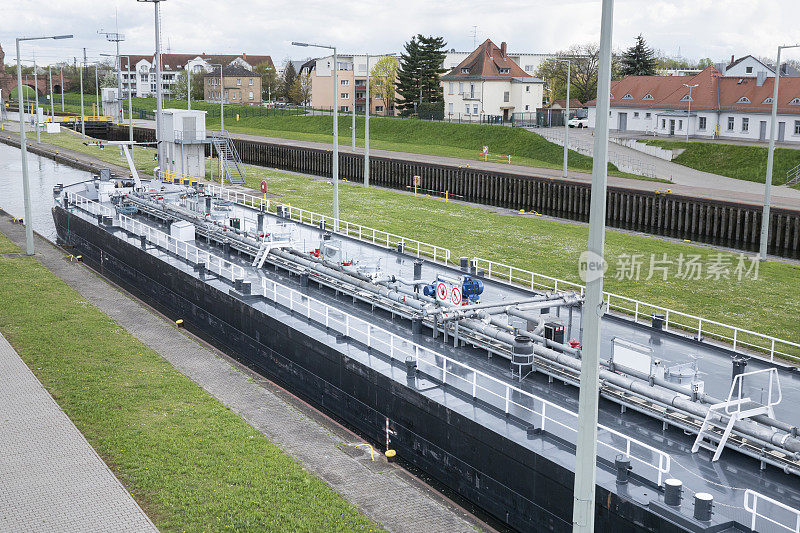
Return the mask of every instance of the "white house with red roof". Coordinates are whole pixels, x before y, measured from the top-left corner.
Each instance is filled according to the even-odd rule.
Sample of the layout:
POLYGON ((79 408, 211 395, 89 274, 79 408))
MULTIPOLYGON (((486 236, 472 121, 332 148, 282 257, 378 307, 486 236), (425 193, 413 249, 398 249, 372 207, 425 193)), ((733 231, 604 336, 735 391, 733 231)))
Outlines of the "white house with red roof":
MULTIPOLYGON (((620 132, 630 132, 679 137, 688 134, 694 137, 767 140, 775 78, 761 72, 756 76, 724 76, 712 65, 694 76, 671 77, 657 76, 629 76, 611 83, 610 129, 620 132)), ((777 137, 778 142, 800 142, 800 77, 781 77, 779 87, 777 137)), ((586 103, 590 128, 594 127, 596 116, 596 100, 586 103)))
POLYGON ((461 62, 441 77, 445 104, 445 118, 474 122, 498 120, 510 121, 515 113, 533 113, 542 108, 544 81, 529 75, 507 54, 505 41, 499 47, 488 39, 461 62))

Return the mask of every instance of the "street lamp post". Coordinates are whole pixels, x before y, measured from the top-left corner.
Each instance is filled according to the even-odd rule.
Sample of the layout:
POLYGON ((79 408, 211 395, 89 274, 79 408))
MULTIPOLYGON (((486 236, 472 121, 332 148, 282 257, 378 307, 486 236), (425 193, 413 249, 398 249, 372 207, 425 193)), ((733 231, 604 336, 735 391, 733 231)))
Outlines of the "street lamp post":
MULTIPOLYGON (((134 139, 133 135, 132 114, 132 81, 130 67, 130 56, 125 55, 121 56, 117 53, 117 57, 119 62, 120 74, 121 72, 121 59, 124 57, 127 61, 128 88, 129 132, 129 140, 131 144, 129 150, 133 153, 133 144, 134 139)), ((118 100, 121 108, 122 105, 122 94, 120 91, 118 100)), ((103 56, 112 56, 109 54, 100 54, 103 56)))
MULTIPOLYGON (((20 142, 23 185, 24 207, 24 221, 26 232, 26 251, 27 255, 34 255, 33 226, 31 208, 30 187, 28 174, 27 159, 26 137, 24 123, 24 107, 21 107, 20 124, 20 142)), ((20 52, 20 41, 51 39, 65 39, 72 38, 72 35, 59 35, 56 36, 20 38, 16 38, 16 50, 17 68, 18 88, 23 87, 22 80, 20 52)))
POLYGON ((64 66, 60 67, 60 77, 61 85, 60 83, 61 103, 62 113, 64 113, 64 90, 63 71, 63 67, 64 66))
POLYGON ((781 63, 781 53, 783 49, 796 48, 800 47, 800 44, 778 46, 774 81, 769 142, 768 155, 765 183, 764 202, 763 208, 760 241, 760 260, 765 261, 767 254, 767 247, 769 234, 770 202, 773 171, 773 161, 775 145, 775 139, 777 123, 777 110, 781 63))
POLYGON ((34 89, 35 107, 34 105, 35 120, 36 138, 38 144, 40 141, 40 134, 39 111, 38 84, 38 80, 37 65, 34 57, 33 63, 34 69, 34 89))
MULTIPOLYGON (((218 66, 220 71, 220 77, 219 79, 220 83, 219 87, 220 109, 220 131, 222 136, 224 137, 224 87, 223 68, 223 64, 217 64, 209 63, 209 66, 216 67, 218 66)), ((224 157, 220 154, 218 149, 219 163, 219 167, 220 187, 224 188, 224 157)), ((213 149, 212 151, 212 178, 213 176, 213 149)))
POLYGON ((689 97, 688 103, 687 120, 686 141, 689 142, 689 131, 691 119, 691 105, 692 99, 691 94, 693 88, 698 87, 699 84, 689 85, 684 83, 683 86, 689 88, 689 93, 688 97, 689 97))
POLYGON ((84 98, 83 72, 86 67, 86 50, 84 47, 83 52, 83 62, 80 68, 80 96, 81 118, 81 132, 83 137, 86 138, 85 129, 85 121, 84 98))
POLYGON ((51 121, 54 120, 54 99, 52 79, 52 74, 51 67, 52 66, 48 65, 49 90, 50 95, 51 121))
POLYGON ((95 117, 100 116, 100 107, 99 92, 100 94, 99 87, 99 72, 98 74, 99 65, 97 62, 95 65, 96 91, 96 98, 95 117))
POLYGON ((124 117, 122 101, 121 63, 119 51, 119 42, 125 40, 125 35, 115 32, 105 32, 101 30, 97 34, 105 35, 108 41, 116 43, 116 54, 117 78, 118 98, 117 121, 120 122, 124 121, 124 117))
POLYGON ((338 182, 339 181, 338 170, 338 110, 337 101, 338 79, 338 59, 336 47, 327 45, 323 45, 298 42, 292 42, 294 46, 325 48, 333 51, 333 114, 333 145, 332 168, 333 196, 333 207, 334 231, 338 231, 339 215, 338 182))
POLYGON ((604 246, 606 205, 611 68, 611 50, 614 0, 603 0, 602 6, 597 93, 597 113, 594 139, 588 246, 585 258, 586 288, 583 310, 585 333, 581 358, 580 381, 573 509, 573 533, 590 533, 594 532, 596 475, 599 372, 599 356, 601 335, 601 319, 606 304, 603 300, 604 258, 604 246))
POLYGON ((163 119, 162 112, 163 112, 162 93, 161 58, 160 35, 160 2, 165 0, 136 0, 139 2, 154 4, 155 36, 156 90, 156 103, 157 107, 156 114, 156 142, 159 168, 165 160, 166 162, 166 157, 162 157, 163 148, 161 143, 162 135, 161 131, 163 119))
POLYGON ((559 62, 563 62, 567 64, 568 70, 566 88, 566 102, 564 124, 564 139, 563 162, 563 168, 562 173, 563 177, 567 178, 568 158, 568 154, 569 150, 568 146, 569 128, 568 121, 569 123, 570 97, 571 73, 571 61, 567 59, 548 58, 549 61, 559 62))

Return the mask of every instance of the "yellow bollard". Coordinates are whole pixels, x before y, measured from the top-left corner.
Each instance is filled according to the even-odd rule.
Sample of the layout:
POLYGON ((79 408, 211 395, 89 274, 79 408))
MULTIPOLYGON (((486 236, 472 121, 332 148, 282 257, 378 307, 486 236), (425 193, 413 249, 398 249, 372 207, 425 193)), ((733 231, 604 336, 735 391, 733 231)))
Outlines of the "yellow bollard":
POLYGON ((415 182, 414 189, 414 196, 417 197, 417 186, 415 182))
POLYGON ((238 123, 239 119, 239 115, 237 112, 236 116, 236 120, 238 123))
POLYGON ((446 204, 449 200, 449 190, 447 190, 445 194, 445 196, 446 204))

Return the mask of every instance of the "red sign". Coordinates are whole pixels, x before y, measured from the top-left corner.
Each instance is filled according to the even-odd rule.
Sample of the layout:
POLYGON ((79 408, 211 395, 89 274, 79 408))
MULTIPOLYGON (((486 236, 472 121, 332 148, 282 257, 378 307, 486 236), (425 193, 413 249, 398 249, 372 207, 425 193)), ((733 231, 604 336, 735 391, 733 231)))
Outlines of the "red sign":
POLYGON ((454 287, 452 290, 451 295, 451 302, 455 305, 461 305, 462 297, 460 289, 458 287, 454 287))
POLYGON ((436 291, 437 297, 438 300, 443 301, 447 299, 447 287, 444 282, 439 282, 437 285, 436 291))
POLYGON ((266 193, 267 191, 267 184, 266 180, 262 180, 260 184, 260 189, 262 193, 266 193))

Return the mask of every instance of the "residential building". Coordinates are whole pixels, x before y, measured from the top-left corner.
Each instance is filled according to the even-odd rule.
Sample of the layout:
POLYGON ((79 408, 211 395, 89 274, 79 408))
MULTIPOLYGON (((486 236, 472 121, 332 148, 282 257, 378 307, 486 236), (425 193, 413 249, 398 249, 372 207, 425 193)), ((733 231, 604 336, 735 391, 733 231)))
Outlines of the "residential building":
MULTIPOLYGON (((727 139, 767 140, 775 78, 762 71, 756 76, 723 76, 717 68, 710 66, 694 77, 630 76, 611 83, 610 129, 615 130, 669 136, 690 136, 727 139), (689 85, 693 86, 690 98, 689 85), (688 109, 691 102, 691 115, 688 109)), ((800 77, 782 77, 779 86, 777 130, 776 140, 780 142, 800 142, 800 77)), ((594 127, 596 118, 596 100, 586 103, 588 109, 589 127, 594 127)))
POLYGON ((488 38, 481 45, 441 78, 445 103, 445 118, 459 118, 466 121, 511 120, 514 113, 533 113, 542 108, 544 81, 531 76, 507 55, 505 41, 498 47, 488 38))
POLYGON ((261 82, 261 77, 239 64, 233 63, 222 68, 222 79, 220 79, 220 70, 218 66, 204 76, 204 101, 219 102, 221 97, 225 103, 237 104, 260 105, 262 101, 261 82))
MULTIPOLYGON (((762 71, 768 77, 775 77, 775 71, 774 65, 770 62, 765 62, 749 55, 735 60, 735 56, 731 56, 731 61, 726 65, 714 65, 724 76, 731 77, 739 76, 744 77, 749 77, 758 76, 762 71)), ((789 64, 783 63, 781 66, 781 77, 796 77, 800 76, 800 72, 789 64)))
MULTIPOLYGON (((517 52, 507 52, 507 56, 524 70, 529 76, 533 76, 535 72, 542 63, 548 59, 558 57, 557 54, 547 53, 517 52)), ((458 51, 451 49, 446 54, 442 67, 451 70, 457 66, 469 56, 473 52, 467 51, 458 51)))
MULTIPOLYGON (((197 73, 201 71, 210 72, 213 64, 236 65, 249 70, 263 63, 273 64, 269 55, 248 55, 244 53, 239 55, 187 54, 162 54, 162 94, 167 98, 174 97, 186 97, 182 95, 173 95, 172 88, 180 72, 187 69, 191 72, 197 73)), ((156 91, 155 58, 154 54, 148 55, 130 55, 121 57, 122 83, 123 96, 127 96, 130 90, 135 97, 142 97, 153 96, 156 91), (130 62, 130 74, 128 71, 130 62)))
MULTIPOLYGON (((369 73, 367 66, 367 56, 363 54, 337 54, 338 61, 336 98, 334 103, 333 73, 334 68, 332 55, 316 59, 302 64, 299 72, 311 72, 312 86, 311 107, 319 109, 331 109, 336 104, 340 112, 352 112, 354 105, 356 113, 363 113, 366 106, 366 80, 369 73)), ((389 104, 378 98, 371 98, 370 114, 385 115, 396 115, 394 104, 389 104)), ((373 69, 380 58, 385 56, 371 56, 369 58, 369 70, 373 69)))

